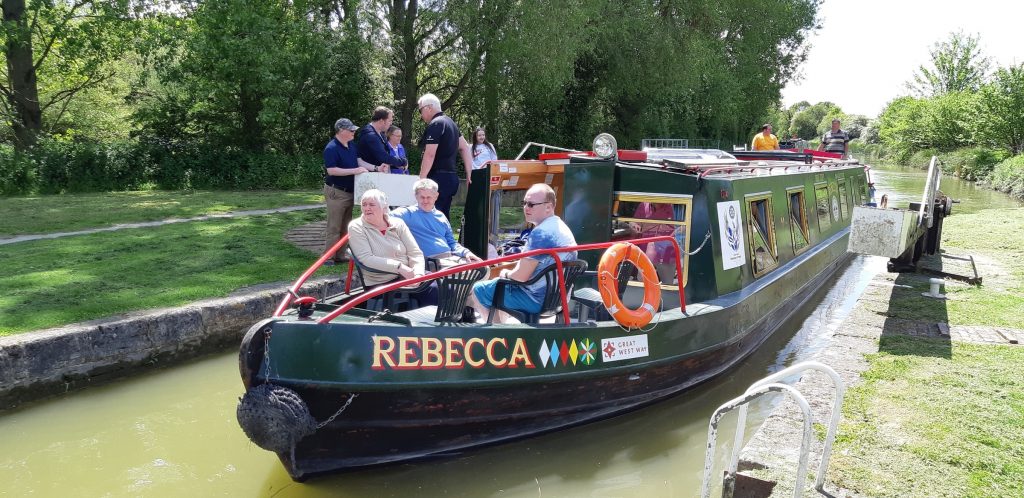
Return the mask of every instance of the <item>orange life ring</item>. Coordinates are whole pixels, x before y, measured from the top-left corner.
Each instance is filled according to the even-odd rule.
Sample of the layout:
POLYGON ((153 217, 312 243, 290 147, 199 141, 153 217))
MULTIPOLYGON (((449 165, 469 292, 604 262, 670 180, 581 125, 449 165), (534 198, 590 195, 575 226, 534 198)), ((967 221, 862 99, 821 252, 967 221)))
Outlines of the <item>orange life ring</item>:
POLYGON ((617 243, 606 250, 599 263, 598 270, 598 287, 603 303, 613 317, 619 324, 631 328, 640 328, 650 323, 661 302, 661 293, 657 273, 651 261, 644 252, 632 243, 617 243), (624 306, 619 296, 618 289, 618 280, 616 274, 621 263, 627 260, 639 269, 644 285, 644 301, 638 309, 630 309, 624 306))

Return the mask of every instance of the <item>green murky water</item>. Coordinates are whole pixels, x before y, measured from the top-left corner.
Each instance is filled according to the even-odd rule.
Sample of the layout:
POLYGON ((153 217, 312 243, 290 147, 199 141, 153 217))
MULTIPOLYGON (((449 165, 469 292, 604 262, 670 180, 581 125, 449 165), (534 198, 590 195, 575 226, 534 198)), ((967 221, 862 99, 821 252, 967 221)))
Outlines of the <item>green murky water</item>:
MULTIPOLYGON (((233 352, 126 380, 84 390, 0 414, 0 496, 151 496, 155 497, 258 496, 297 497, 328 496, 511 496, 695 496, 700 488, 708 419, 717 406, 741 393, 751 382, 822 349, 875 272, 884 269, 884 259, 857 257, 830 289, 824 289, 758 351, 727 375, 676 398, 618 418, 536 438, 441 459, 337 475, 301 484, 291 482, 275 456, 249 443, 235 422, 235 404, 242 391, 233 352)), ((875 170, 879 194, 889 193, 891 207, 919 199, 924 180, 920 170, 875 170)), ((1020 205, 1004 197, 952 179, 943 179, 943 190, 964 201, 955 211, 1020 205)), ((718 476, 732 433, 728 423, 721 429, 718 476)), ((758 424, 772 403, 766 400, 751 411, 751 426, 758 424)))

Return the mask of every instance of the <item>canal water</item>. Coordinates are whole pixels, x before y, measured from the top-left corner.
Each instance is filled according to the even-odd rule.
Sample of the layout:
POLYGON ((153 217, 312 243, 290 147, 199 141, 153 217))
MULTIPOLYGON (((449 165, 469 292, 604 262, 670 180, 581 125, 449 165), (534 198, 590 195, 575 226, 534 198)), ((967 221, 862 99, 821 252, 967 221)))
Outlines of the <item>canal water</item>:
MULTIPOLYGON (((831 286, 824 287, 755 353, 732 372, 682 395, 631 414, 553 434, 440 459, 343 474, 293 484, 274 455, 248 442, 235 421, 235 405, 242 391, 234 352, 88 389, 0 414, 0 496, 138 496, 157 497, 204 496, 347 497, 376 496, 554 497, 575 496, 697 496, 702 476, 708 419, 718 405, 738 395, 757 379, 823 350, 874 274, 885 269, 885 259, 856 256, 831 286)), ((879 196, 888 193, 891 207, 919 200, 924 181, 920 170, 876 169, 873 173, 879 196)), ((1007 198, 952 178, 943 178, 942 190, 963 201, 953 212, 1020 205, 1007 198)), ((728 416, 721 432, 716 475, 721 475, 734 420, 728 416)), ((768 399, 751 409, 749 434, 762 421, 774 402, 768 399)))

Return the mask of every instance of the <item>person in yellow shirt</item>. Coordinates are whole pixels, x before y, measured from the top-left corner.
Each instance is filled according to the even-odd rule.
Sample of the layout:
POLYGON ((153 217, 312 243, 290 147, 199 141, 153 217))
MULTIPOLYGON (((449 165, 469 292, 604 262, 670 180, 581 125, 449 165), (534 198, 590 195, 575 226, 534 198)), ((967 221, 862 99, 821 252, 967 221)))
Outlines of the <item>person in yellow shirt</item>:
POLYGON ((769 124, 764 124, 761 128, 761 132, 755 135, 752 142, 751 150, 777 150, 779 147, 779 140, 772 132, 772 126, 769 124))

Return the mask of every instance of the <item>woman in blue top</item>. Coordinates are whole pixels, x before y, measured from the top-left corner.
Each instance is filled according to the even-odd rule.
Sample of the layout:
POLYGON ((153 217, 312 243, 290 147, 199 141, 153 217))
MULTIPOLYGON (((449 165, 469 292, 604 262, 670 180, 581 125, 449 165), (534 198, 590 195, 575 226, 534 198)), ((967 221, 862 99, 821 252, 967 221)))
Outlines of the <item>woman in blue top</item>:
MULTIPOLYGON (((392 125, 387 131, 386 134, 389 155, 402 159, 407 159, 406 153, 401 141, 403 134, 400 128, 392 125)), ((408 174, 408 161, 406 161, 406 166, 403 168, 398 168, 394 167, 390 168, 390 173, 401 174, 408 174)))
POLYGON ((487 161, 498 159, 493 144, 487 141, 485 129, 479 126, 474 132, 473 142, 471 152, 473 159, 473 169, 481 169, 487 161))

